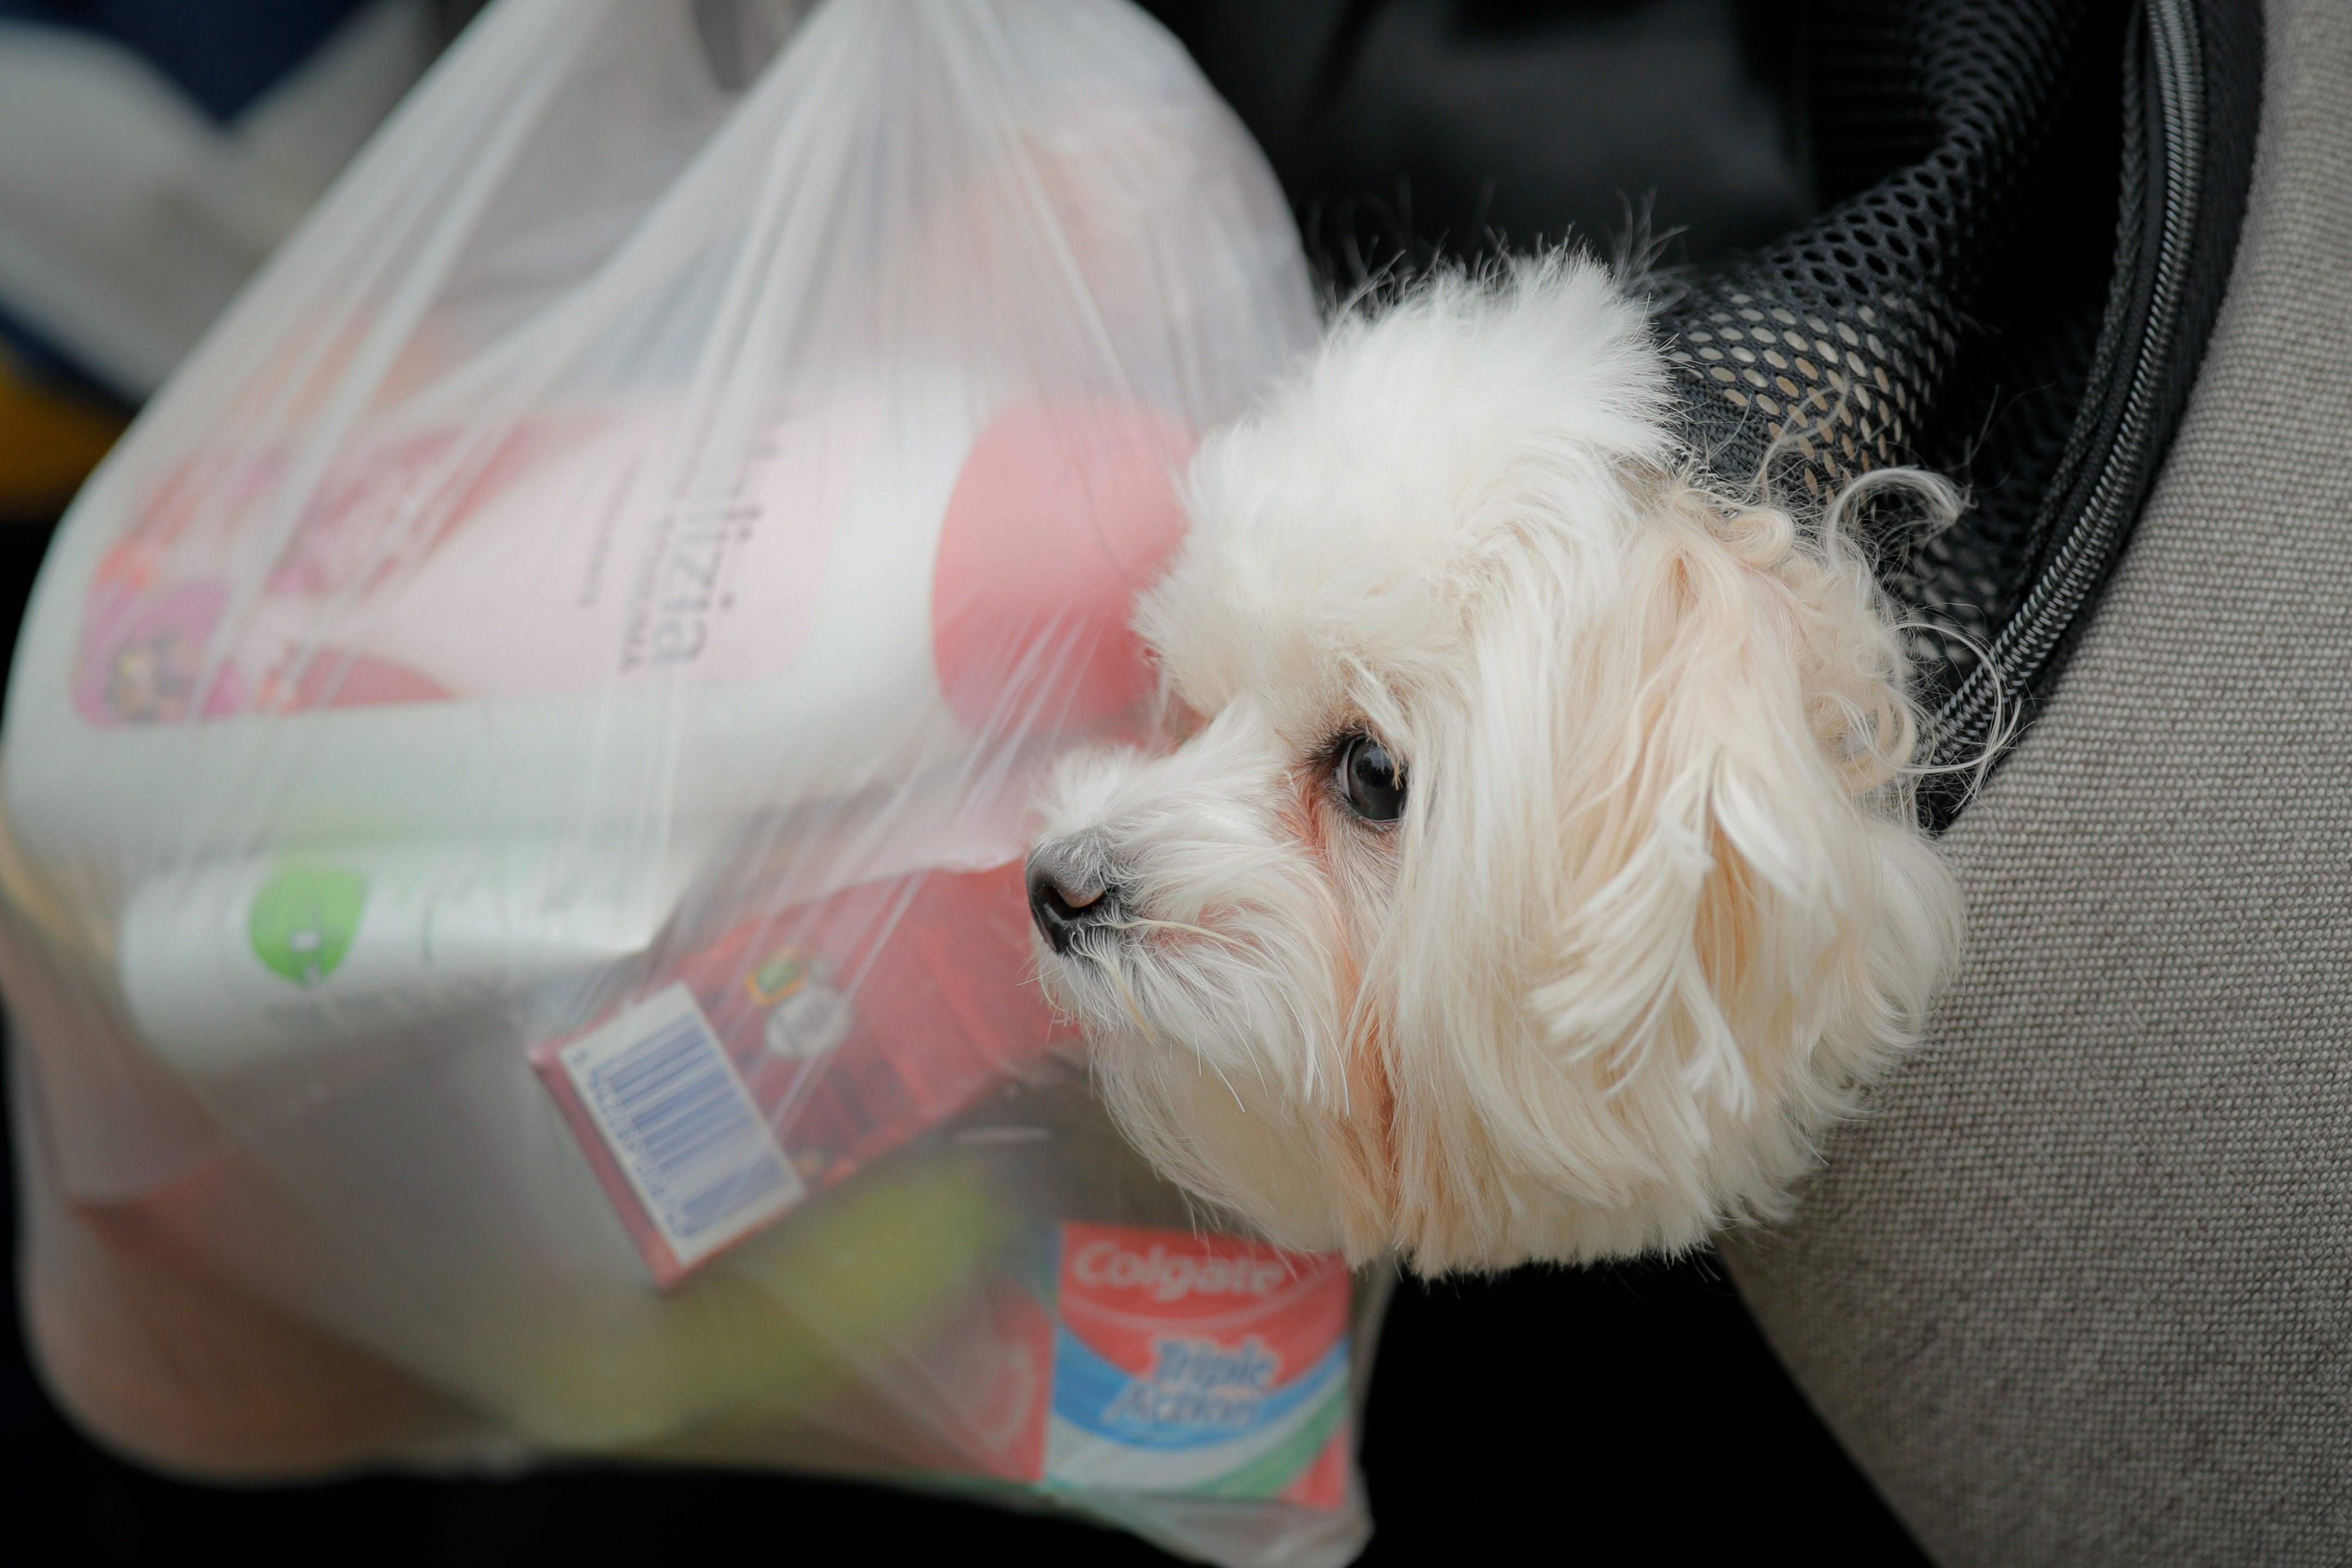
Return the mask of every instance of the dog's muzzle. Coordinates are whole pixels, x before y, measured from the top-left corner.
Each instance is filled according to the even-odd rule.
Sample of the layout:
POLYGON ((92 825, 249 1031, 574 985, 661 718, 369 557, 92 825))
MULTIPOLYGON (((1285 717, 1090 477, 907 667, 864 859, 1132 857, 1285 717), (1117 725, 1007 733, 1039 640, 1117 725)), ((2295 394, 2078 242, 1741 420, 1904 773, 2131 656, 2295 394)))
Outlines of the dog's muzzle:
POLYGON ((1118 888, 1097 876, 1081 870, 1048 846, 1035 850, 1027 860, 1027 881, 1030 909, 1036 926, 1056 954, 1067 954, 1087 931, 1111 928, 1123 920, 1125 907, 1118 888))

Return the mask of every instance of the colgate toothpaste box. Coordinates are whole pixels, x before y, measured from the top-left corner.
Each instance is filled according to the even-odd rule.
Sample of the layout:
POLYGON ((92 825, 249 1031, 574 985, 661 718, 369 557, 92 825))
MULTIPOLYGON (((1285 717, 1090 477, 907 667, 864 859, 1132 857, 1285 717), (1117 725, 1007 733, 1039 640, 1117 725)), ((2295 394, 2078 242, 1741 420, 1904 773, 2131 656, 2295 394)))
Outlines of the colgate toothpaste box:
POLYGON ((1050 1310, 1006 1310, 1003 1301, 958 1336, 961 1391, 951 1402, 994 1414, 986 1439, 970 1445, 969 1468, 1046 1487, 1287 1502, 1331 1510, 1344 1505, 1350 1441, 1350 1273, 1339 1257, 1297 1254, 1241 1237, 1069 1222, 1056 1227, 1050 1310))
POLYGON ((1303 1255, 1238 1238, 1111 1226, 1065 1224, 1061 1228, 1051 1400, 1044 1468, 1047 1484, 1242 1499, 1276 1499, 1330 1509, 1342 1504, 1349 1439, 1349 1270, 1339 1257, 1303 1255))

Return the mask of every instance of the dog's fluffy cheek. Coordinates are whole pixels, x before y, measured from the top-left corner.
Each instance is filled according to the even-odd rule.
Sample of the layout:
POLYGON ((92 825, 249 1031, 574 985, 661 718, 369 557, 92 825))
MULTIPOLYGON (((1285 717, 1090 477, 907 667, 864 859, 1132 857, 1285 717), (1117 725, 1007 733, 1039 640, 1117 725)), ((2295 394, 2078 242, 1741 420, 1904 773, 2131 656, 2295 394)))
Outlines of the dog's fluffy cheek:
POLYGON ((1374 1073, 1355 1071, 1348 1083, 1308 1092, 1230 1063, 1213 1065, 1201 1053, 1124 1032, 1097 1035, 1093 1041, 1095 1069, 1106 1103, 1123 1131, 1157 1167, 1197 1196, 1247 1219, 1279 1243, 1308 1250, 1338 1250, 1358 1264, 1386 1254, 1394 1246, 1397 1219, 1393 1156, 1386 1142, 1387 1098, 1374 1073))
POLYGON ((1255 1077, 1215 1074, 1195 1053, 1167 1048, 1131 1034, 1097 1036, 1094 1042, 1095 1070, 1106 1103, 1124 1132, 1159 1169, 1202 1199, 1245 1216, 1278 1243, 1310 1250, 1345 1248, 1349 1228, 1316 1152, 1322 1131, 1293 1099, 1255 1077))
POLYGON ((1305 1040, 1267 1036, 1233 998, 1213 1018, 1167 1002, 1171 978, 1140 972, 1129 953, 1116 980, 1108 967, 1061 958, 1039 944, 1039 973, 1050 999, 1083 1029, 1097 1089, 1119 1129, 1158 1171, 1211 1205, 1237 1214, 1279 1243, 1308 1250, 1341 1250, 1360 1260, 1385 1248, 1394 1227, 1385 1153, 1368 1145, 1366 1130, 1346 1110, 1380 1102, 1377 1084, 1320 1085, 1305 1040))
POLYGON ((1283 958, 1328 955, 1329 944, 1274 941, 1263 929, 1247 956, 1228 943, 1193 959, 1121 953, 1116 979, 1106 965, 1076 965, 1046 955, 1045 972, 1055 998, 1085 1025, 1097 1083, 1106 1104, 1129 1140, 1161 1171, 1201 1199, 1243 1216, 1282 1243, 1308 1249, 1338 1249, 1360 1261, 1390 1247, 1395 1226, 1392 1154, 1387 1145, 1388 1095, 1376 1052, 1339 1037, 1347 1008, 1337 975, 1318 963, 1271 981, 1283 958))

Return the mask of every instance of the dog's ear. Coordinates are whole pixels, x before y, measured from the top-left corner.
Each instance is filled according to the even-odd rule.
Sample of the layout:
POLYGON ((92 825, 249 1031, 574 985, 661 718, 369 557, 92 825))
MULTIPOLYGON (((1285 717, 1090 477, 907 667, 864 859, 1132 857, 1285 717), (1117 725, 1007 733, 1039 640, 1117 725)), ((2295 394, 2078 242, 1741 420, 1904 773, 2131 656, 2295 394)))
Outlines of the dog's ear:
MULTIPOLYGON (((1432 806, 1433 847, 1496 895, 1489 920, 1542 934, 1516 954, 1520 1028, 1492 1033, 1521 1043, 1462 1061, 1464 1098, 1474 1105, 1483 1184, 1521 1213, 1555 1212, 1557 1228, 1538 1248, 1563 1258, 1695 1245, 1726 1219, 1773 1213, 1811 1157, 1811 1135, 1848 1104, 1853 1085, 1915 1034, 1957 942, 1957 901, 1948 875, 1912 823, 1902 770, 1913 736, 1899 648, 1863 564, 1835 547, 1801 542, 1784 513, 1724 511, 1702 495, 1660 483, 1627 534, 1612 581, 1595 584, 1591 564, 1531 568, 1478 661, 1485 713, 1461 741, 1496 754, 1455 760, 1467 791, 1432 806), (1525 788, 1495 781, 1519 750, 1525 788)), ((1461 1151, 1467 1122, 1435 1140, 1461 1151)))

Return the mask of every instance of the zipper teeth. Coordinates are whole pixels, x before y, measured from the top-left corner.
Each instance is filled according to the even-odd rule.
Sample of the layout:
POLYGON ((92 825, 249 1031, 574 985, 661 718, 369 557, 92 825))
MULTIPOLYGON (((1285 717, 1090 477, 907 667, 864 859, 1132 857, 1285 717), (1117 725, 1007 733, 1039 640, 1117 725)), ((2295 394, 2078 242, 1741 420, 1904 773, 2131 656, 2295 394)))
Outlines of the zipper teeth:
POLYGON ((1932 722, 1937 765, 1969 765, 2009 704, 2009 692, 2022 689, 2079 613, 2125 520, 2122 511, 2140 469, 2158 369, 2176 335, 2187 257, 2200 196, 2203 78, 2199 41, 2188 0, 2146 0, 2164 144, 2163 212, 2151 302, 2117 436, 2075 526, 2067 531, 2055 558, 1989 649, 1989 657, 1946 701, 1932 722))

